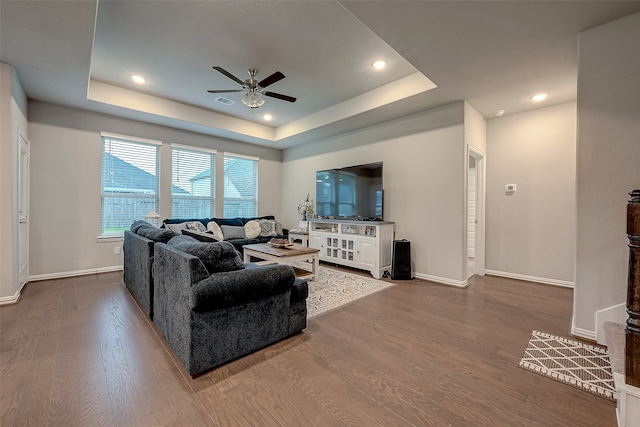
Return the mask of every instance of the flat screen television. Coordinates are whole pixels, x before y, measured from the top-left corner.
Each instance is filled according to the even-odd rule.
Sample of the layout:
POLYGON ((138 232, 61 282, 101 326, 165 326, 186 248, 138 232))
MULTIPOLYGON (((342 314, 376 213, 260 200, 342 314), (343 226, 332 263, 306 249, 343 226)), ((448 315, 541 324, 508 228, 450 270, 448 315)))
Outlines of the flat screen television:
POLYGON ((320 217, 330 217, 346 219, 383 220, 383 162, 377 162, 335 169, 320 170, 316 172, 316 214, 320 217))

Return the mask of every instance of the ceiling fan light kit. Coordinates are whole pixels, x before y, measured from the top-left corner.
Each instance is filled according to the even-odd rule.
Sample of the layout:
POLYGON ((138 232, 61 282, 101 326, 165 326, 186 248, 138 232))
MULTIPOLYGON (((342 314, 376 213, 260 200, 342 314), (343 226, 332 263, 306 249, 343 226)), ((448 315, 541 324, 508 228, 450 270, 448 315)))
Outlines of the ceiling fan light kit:
POLYGON ((257 108, 264 104, 265 100, 262 98, 258 92, 252 90, 248 92, 242 97, 241 102, 251 108, 257 108))
POLYGON ((206 92, 213 93, 244 92, 241 102, 253 109, 257 108, 264 104, 266 100, 261 96, 266 96, 271 97, 289 102, 295 102, 297 98, 281 94, 263 90, 264 88, 285 78, 284 74, 278 71, 260 81, 255 80, 255 76, 257 72, 255 69, 249 69, 248 71, 250 78, 243 81, 221 67, 213 66, 215 70, 226 76, 242 86, 242 89, 214 90, 209 90, 206 92))

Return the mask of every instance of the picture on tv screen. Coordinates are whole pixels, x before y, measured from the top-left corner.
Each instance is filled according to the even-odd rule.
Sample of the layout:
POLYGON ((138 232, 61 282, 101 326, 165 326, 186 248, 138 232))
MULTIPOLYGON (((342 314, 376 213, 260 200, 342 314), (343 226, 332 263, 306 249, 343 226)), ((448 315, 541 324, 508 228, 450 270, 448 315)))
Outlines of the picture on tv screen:
POLYGON ((316 174, 316 214, 321 217, 329 217, 349 219, 376 220, 383 220, 383 162, 372 163, 335 169, 319 170, 316 174))

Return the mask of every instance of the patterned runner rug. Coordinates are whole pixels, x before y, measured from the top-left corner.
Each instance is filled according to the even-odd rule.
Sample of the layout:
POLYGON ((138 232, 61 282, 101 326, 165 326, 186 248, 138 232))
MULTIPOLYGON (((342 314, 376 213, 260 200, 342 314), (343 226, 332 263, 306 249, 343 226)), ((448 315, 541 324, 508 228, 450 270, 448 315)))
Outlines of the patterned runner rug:
MULTIPOLYGON (((319 271, 318 277, 314 280, 308 282, 309 286, 309 296, 307 299, 307 318, 311 319, 348 304, 356 300, 393 286, 394 284, 368 277, 332 269, 321 265, 319 271)), ((311 271, 309 264, 302 262, 294 263, 295 267, 311 271)))
POLYGON ((587 344, 537 331, 533 332, 518 367, 526 369, 538 374, 583 390, 604 398, 615 401, 615 389, 609 360, 605 348, 587 344))

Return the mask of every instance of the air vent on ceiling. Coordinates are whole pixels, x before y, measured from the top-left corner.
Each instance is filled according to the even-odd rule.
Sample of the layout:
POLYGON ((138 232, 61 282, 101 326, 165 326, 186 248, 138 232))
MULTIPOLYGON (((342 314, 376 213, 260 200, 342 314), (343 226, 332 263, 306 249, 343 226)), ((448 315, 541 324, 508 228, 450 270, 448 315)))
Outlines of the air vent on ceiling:
POLYGON ((225 105, 232 105, 236 102, 232 100, 221 96, 218 97, 214 100, 225 105))

